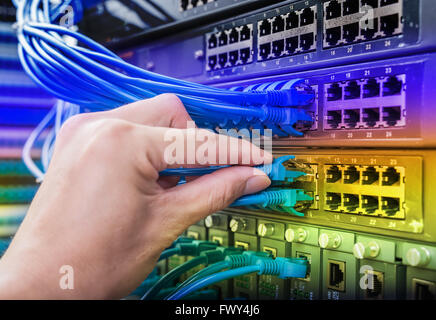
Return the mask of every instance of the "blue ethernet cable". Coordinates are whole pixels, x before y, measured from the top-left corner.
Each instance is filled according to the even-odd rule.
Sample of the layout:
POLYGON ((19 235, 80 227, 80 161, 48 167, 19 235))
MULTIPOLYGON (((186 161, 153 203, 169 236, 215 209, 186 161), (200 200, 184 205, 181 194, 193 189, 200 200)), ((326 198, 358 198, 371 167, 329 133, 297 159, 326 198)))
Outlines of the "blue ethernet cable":
MULTIPOLYGON (((285 182, 290 183, 294 182, 299 177, 306 175, 306 173, 301 171, 287 170, 285 167, 284 163, 291 160, 295 158, 294 156, 282 156, 274 159, 273 163, 264 165, 254 166, 258 169, 264 172, 273 181, 285 182)), ((226 168, 231 166, 209 166, 211 167, 191 168, 167 169, 159 173, 162 176, 199 176, 212 173, 220 169, 226 168)))
POLYGON ((260 276, 265 274, 276 276, 281 279, 285 279, 294 277, 301 278, 306 276, 307 268, 307 261, 302 259, 277 258, 275 259, 259 259, 256 264, 228 270, 207 276, 179 290, 167 300, 178 300, 195 291, 221 281, 248 274, 257 272, 260 276))
POLYGON ((82 35, 63 27, 55 25, 52 22, 60 5, 51 12, 47 0, 35 0, 13 1, 17 8, 17 34, 19 41, 19 56, 25 70, 34 81, 61 99, 85 106, 91 111, 103 110, 145 98, 149 98, 164 92, 177 93, 193 119, 201 126, 214 129, 221 125, 238 128, 254 126, 262 122, 261 131, 263 135, 263 124, 271 127, 278 136, 293 135, 299 136, 303 134, 292 127, 297 121, 312 121, 311 117, 302 110, 289 107, 306 105, 312 102, 314 98, 313 91, 301 80, 297 80, 256 87, 245 90, 226 90, 175 79, 150 72, 128 64, 101 45, 82 35), (76 45, 66 45, 61 36, 67 35, 76 39, 87 48, 76 45))

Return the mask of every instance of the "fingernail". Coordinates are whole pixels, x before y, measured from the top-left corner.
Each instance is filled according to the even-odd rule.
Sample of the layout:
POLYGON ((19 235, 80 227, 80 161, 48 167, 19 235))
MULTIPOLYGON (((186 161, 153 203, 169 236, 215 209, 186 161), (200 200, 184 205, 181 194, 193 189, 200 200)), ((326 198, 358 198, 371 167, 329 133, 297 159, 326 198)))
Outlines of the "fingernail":
POLYGON ((256 193, 261 191, 268 187, 271 183, 270 179, 264 174, 262 175, 255 175, 251 177, 247 180, 246 185, 244 191, 244 195, 256 193))

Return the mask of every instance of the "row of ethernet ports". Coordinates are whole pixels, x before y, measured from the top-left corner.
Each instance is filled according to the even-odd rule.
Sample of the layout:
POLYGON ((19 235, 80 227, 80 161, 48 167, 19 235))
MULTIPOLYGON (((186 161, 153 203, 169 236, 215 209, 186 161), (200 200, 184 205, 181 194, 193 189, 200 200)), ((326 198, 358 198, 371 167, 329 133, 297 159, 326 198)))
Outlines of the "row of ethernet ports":
POLYGON ((356 22, 340 26, 329 28, 325 30, 324 41, 325 39, 324 47, 333 47, 342 43, 349 44, 361 41, 374 40, 372 39, 387 37, 400 33, 400 18, 399 14, 392 14, 378 18, 372 19, 364 24, 364 28, 361 28, 360 22, 356 22))
POLYGON ((345 129, 364 129, 375 128, 398 127, 405 125, 405 116, 401 106, 388 106, 390 107, 358 108, 331 110, 326 110, 326 117, 324 127, 326 130, 345 129))
POLYGON ((325 3, 325 19, 328 20, 340 18, 342 15, 343 17, 361 12, 362 8, 367 6, 374 9, 394 4, 399 3, 400 0, 346 0, 341 3, 341 2, 337 0, 333 0, 325 3))
POLYGON ((259 37, 263 37, 272 34, 282 32, 286 30, 291 30, 296 28, 301 27, 307 26, 315 23, 316 16, 315 11, 311 8, 306 8, 299 13, 294 11, 284 15, 277 16, 273 18, 269 19, 265 19, 259 22, 259 28, 258 26, 259 33, 259 37))
POLYGON ((363 195, 347 193, 341 193, 327 192, 325 199, 325 210, 342 212, 347 213, 365 214, 382 216, 394 218, 395 217, 400 217, 399 213, 401 212, 400 202, 401 204, 400 198, 368 195, 363 195))
POLYGON ((246 25, 234 28, 211 34, 208 36, 207 43, 208 49, 213 49, 219 47, 227 46, 228 45, 246 41, 251 39, 252 33, 252 25, 246 25))
POLYGON ((389 96, 400 95, 403 91, 405 79, 404 76, 391 76, 386 78, 371 78, 363 80, 354 80, 343 82, 339 82, 328 84, 326 87, 326 95, 327 101, 350 100, 354 99, 371 98, 383 96, 389 96))
POLYGON ((365 167, 350 165, 346 166, 330 165, 326 167, 325 175, 326 175, 326 183, 332 183, 355 184, 366 186, 374 185, 389 186, 397 186, 401 184, 401 178, 403 175, 404 168, 386 167, 363 166, 365 167))
POLYGON ((316 41, 316 37, 314 33, 310 32, 299 36, 295 36, 284 39, 280 39, 272 42, 264 43, 259 46, 259 53, 258 51, 259 60, 265 60, 273 58, 277 58, 294 54, 298 52, 306 52, 312 50, 316 41))
POLYGON ((239 50, 235 50, 227 53, 228 52, 220 53, 222 54, 208 56, 207 61, 209 70, 215 70, 239 65, 243 65, 249 63, 252 58, 252 53, 250 48, 244 48, 239 50))

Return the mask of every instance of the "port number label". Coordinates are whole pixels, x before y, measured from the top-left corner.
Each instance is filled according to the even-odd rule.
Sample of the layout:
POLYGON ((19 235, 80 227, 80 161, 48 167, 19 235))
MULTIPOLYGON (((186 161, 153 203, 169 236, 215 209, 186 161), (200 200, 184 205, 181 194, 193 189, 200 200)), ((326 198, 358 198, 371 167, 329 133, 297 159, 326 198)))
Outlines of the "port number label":
POLYGON ((353 47, 349 47, 348 49, 347 47, 347 53, 352 53, 353 51, 353 47))
POLYGON ((391 221, 390 223, 389 221, 388 227, 392 228, 396 228, 396 222, 391 221))
POLYGON ((390 165, 392 166, 396 166, 398 164, 397 159, 390 159, 390 165))
POLYGON ((390 40, 386 40, 385 43, 385 47, 387 47, 391 46, 391 41, 390 40))
POLYGON ((369 76, 371 74, 370 70, 365 70, 364 73, 365 76, 369 76))
POLYGON ((366 50, 371 50, 372 49, 372 45, 370 44, 366 44, 365 49, 366 50))
POLYGON ((376 219, 370 219, 369 224, 372 225, 376 225, 377 221, 376 219))
POLYGON ((386 75, 387 74, 391 74, 392 72, 392 68, 391 67, 387 67, 385 70, 386 75))
POLYGON ((329 53, 333 56, 337 53, 335 52, 337 51, 333 50, 329 53))
POLYGON ((371 132, 367 132, 366 135, 367 138, 372 138, 373 137, 373 133, 371 132))

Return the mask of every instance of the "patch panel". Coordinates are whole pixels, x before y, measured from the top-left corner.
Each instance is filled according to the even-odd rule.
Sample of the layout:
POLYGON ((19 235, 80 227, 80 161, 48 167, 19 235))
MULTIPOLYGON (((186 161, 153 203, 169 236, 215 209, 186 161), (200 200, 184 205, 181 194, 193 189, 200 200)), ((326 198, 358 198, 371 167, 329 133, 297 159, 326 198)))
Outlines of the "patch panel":
POLYGON ((407 298, 411 300, 436 300, 436 271, 429 270, 425 270, 418 268, 407 268, 407 298))
POLYGON ((253 24, 247 24, 241 26, 212 33, 206 35, 206 55, 207 65, 206 67, 208 71, 243 65, 253 62, 253 24))
POLYGON ((349 45, 354 43, 389 37, 402 34, 404 28, 403 21, 403 1, 387 2, 381 2, 379 7, 379 1, 363 0, 346 0, 344 1, 336 0, 324 2, 324 20, 323 25, 324 35, 323 48, 328 48, 345 45, 349 45))
POLYGON ((388 127, 400 127, 406 125, 406 112, 405 108, 406 100, 406 79, 405 75, 396 75, 387 77, 376 77, 359 80, 353 80, 326 84, 324 128, 333 130, 349 128, 350 129, 388 127), (369 108, 364 106, 375 106, 369 108))
POLYGON ((296 127, 305 134, 301 137, 279 137, 273 141, 275 145, 312 146, 321 147, 336 146, 359 147, 385 147, 388 143, 390 147, 406 147, 419 148, 436 146, 436 132, 432 124, 436 122, 436 114, 431 111, 431 102, 436 99, 436 94, 431 85, 431 75, 436 66, 436 54, 428 54, 412 57, 408 57, 343 67, 324 69, 286 75, 250 79, 220 84, 218 87, 227 88, 246 87, 263 83, 279 83, 300 77, 306 79, 306 83, 316 90, 316 100, 304 109, 311 114, 314 121, 310 127, 298 123, 296 127))
POLYGON ((421 179, 426 176, 434 176, 436 172, 431 165, 436 159, 436 152, 429 150, 416 151, 408 149, 396 150, 382 149, 369 151, 364 149, 355 149, 351 151, 336 149, 327 149, 307 150, 296 148, 287 148, 277 147, 274 152, 276 156, 291 154, 295 156, 297 161, 317 167, 317 174, 312 185, 308 185, 307 191, 317 190, 318 202, 316 207, 304 209, 305 217, 294 217, 287 214, 265 210, 231 209, 237 212, 242 212, 246 214, 268 218, 274 217, 290 221, 303 221, 309 223, 338 227, 350 230, 357 230, 423 241, 436 241, 436 235, 434 229, 435 221, 432 212, 435 205, 432 195, 434 189, 431 181, 421 179), (345 172, 359 173, 358 179, 350 183, 354 178, 350 181, 345 172), (334 175, 335 179, 331 180, 334 175))
POLYGON ((258 54, 257 61, 263 61, 311 51, 316 49, 317 28, 316 23, 317 16, 316 5, 299 10, 293 10, 287 13, 264 19, 257 22, 257 36, 258 54))

